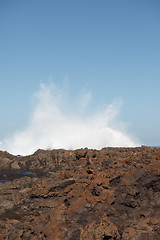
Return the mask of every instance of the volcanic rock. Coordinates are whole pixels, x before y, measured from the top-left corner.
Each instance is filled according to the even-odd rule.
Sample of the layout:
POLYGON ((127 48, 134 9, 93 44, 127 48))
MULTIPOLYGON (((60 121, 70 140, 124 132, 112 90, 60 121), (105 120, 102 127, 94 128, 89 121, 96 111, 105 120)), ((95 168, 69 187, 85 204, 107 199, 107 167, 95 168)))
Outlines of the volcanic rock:
POLYGON ((27 239, 34 240, 93 240, 105 240, 109 239, 114 240, 160 240, 160 148, 143 147, 133 148, 104 148, 101 150, 80 149, 72 151, 60 149, 61 150, 38 150, 33 155, 27 156, 14 156, 6 152, 0 151, 0 240, 4 239, 13 240, 27 239))

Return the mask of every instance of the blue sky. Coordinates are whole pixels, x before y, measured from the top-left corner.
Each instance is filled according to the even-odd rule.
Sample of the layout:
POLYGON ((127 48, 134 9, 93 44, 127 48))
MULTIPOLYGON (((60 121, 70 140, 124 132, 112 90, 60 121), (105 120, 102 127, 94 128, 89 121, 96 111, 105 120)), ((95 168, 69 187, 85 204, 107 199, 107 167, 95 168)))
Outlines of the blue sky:
POLYGON ((0 0, 0 107, 1 111, 0 124, 0 140, 12 134, 19 129, 23 128, 28 122, 34 107, 33 99, 33 95, 39 88, 40 82, 47 83, 50 78, 59 86, 63 85, 63 80, 67 78, 70 88, 70 102, 72 102, 81 90, 85 89, 92 93, 92 104, 90 108, 99 108, 104 105, 108 105, 112 103, 117 99, 121 99, 123 103, 117 119, 127 124, 129 132, 137 137, 140 143, 147 145, 160 145, 160 127, 159 123, 160 117, 160 42, 160 2, 157 0, 150 1, 146 0, 137 1, 117 0, 50 0, 46 1, 42 0, 27 1, 13 0, 0 0))

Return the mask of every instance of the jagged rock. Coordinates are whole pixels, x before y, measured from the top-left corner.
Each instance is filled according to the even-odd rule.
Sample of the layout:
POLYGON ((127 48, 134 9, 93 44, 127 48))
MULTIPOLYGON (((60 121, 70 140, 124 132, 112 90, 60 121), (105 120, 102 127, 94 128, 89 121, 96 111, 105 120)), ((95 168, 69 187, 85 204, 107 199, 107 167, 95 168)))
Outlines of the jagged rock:
POLYGON ((101 240, 105 240, 109 239, 114 240, 160 240, 160 148, 152 148, 143 146, 138 148, 104 148, 100 150, 79 149, 74 151, 61 150, 37 150, 32 156, 14 156, 6 152, 0 151, 0 239, 17 240, 23 239, 40 240, 40 239, 47 240, 53 239, 58 240, 62 239, 67 240, 90 240, 94 239, 101 240))

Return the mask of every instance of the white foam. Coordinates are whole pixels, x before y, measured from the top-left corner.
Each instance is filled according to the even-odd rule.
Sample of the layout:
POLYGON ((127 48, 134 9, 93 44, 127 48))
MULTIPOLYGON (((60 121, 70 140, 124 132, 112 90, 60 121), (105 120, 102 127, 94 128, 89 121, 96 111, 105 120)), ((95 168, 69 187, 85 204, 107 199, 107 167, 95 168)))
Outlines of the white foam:
POLYGON ((133 147, 138 145, 129 136, 129 135, 120 130, 111 127, 113 120, 114 122, 120 108, 118 102, 111 104, 104 109, 93 113, 87 114, 87 107, 91 99, 91 93, 86 93, 81 96, 81 100, 73 110, 71 106, 66 105, 67 100, 64 97, 62 89, 58 89, 53 83, 48 85, 42 83, 39 91, 35 94, 38 100, 29 123, 28 124, 23 131, 17 131, 10 139, 4 139, 1 145, 1 150, 6 150, 13 154, 27 155, 31 154, 40 148, 45 149, 56 149, 60 148, 69 149, 74 149, 86 147, 90 148, 99 149, 109 146, 133 147))

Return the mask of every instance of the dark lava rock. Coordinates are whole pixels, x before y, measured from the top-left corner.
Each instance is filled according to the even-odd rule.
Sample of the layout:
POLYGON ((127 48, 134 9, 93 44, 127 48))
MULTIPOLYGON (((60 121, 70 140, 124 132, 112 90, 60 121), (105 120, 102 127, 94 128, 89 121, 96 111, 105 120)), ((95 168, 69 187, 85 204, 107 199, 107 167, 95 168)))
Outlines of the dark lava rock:
POLYGON ((39 150, 30 156, 14 156, 6 152, 0 152, 0 239, 17 240, 23 239, 38 240, 58 240, 62 239, 67 240, 91 240, 95 239, 100 240, 105 240, 109 239, 114 240, 160 240, 160 148, 142 147, 137 148, 105 148, 99 151, 97 150, 79 149, 74 151, 60 150, 39 150))

